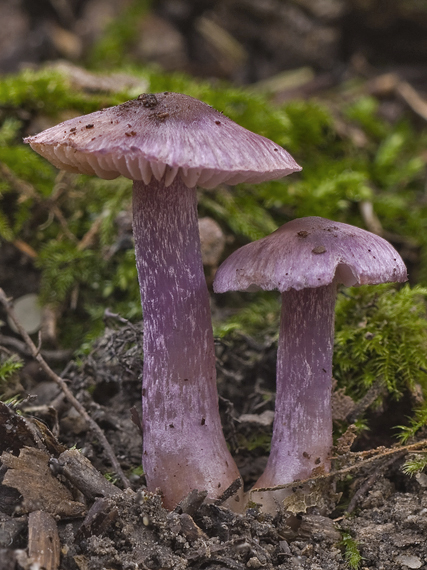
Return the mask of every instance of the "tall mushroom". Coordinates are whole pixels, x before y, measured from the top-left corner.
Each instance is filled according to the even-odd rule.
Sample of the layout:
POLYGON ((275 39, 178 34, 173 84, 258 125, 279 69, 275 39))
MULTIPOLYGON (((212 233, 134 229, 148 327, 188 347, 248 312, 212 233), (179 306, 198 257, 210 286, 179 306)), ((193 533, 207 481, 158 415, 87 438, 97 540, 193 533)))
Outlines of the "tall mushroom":
MULTIPOLYGON (((332 365, 334 326, 334 310, 338 283, 348 286, 389 282, 403 282, 408 279, 405 265, 396 250, 383 238, 359 228, 317 217, 309 217, 294 220, 284 225, 271 235, 242 247, 225 260, 218 270, 214 282, 214 290, 221 293, 232 290, 277 289, 281 292, 282 301, 281 318, 277 357, 276 403, 271 450, 266 469, 253 488, 264 488, 308 478, 315 469, 329 470, 332 439, 331 391, 332 387, 332 365)), ((264 504, 264 510, 276 510, 275 500, 280 500, 287 493, 276 491, 272 493, 255 493, 253 499, 264 504)))
POLYGON ((201 259, 197 219, 196 185, 211 189, 220 183, 258 182, 282 177, 301 169, 285 150, 271 141, 241 127, 211 107, 182 93, 142 94, 135 100, 67 121, 27 139, 32 148, 60 168, 74 172, 97 175, 102 178, 113 179, 121 174, 133 180, 133 224, 137 266, 144 316, 143 419, 143 465, 149 490, 161 488, 165 506, 172 509, 191 489, 208 490, 208 497, 217 498, 240 475, 227 447, 221 428, 216 387, 215 359, 209 300, 201 259))

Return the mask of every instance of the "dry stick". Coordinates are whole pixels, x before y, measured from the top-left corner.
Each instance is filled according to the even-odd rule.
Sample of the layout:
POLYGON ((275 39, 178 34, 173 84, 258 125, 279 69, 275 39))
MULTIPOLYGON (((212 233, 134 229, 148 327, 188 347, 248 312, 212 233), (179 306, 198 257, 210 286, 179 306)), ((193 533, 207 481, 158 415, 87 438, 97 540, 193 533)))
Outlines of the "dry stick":
POLYGON ((89 229, 77 245, 77 250, 81 251, 91 246, 96 236, 99 232, 102 222, 102 216, 97 217, 89 229))
POLYGON ((353 424, 374 402, 378 397, 384 394, 387 390, 384 380, 382 376, 381 376, 375 380, 366 393, 359 402, 355 405, 354 409, 349 412, 345 419, 349 424, 353 424))
POLYGON ((0 162, 0 173, 13 188, 22 196, 33 199, 39 204, 45 204, 49 210, 58 220, 66 236, 71 240, 75 242, 77 240, 76 236, 72 233, 68 226, 66 219, 57 205, 51 200, 44 201, 31 184, 16 177, 12 170, 7 167, 4 163, 0 162))
POLYGON ((46 373, 55 383, 59 385, 66 397, 72 405, 86 421, 90 430, 95 433, 107 454, 110 460, 114 470, 120 479, 125 488, 130 488, 130 483, 124 474, 112 448, 102 430, 94 420, 89 415, 82 404, 76 399, 68 387, 65 381, 52 370, 41 355, 39 350, 33 342, 30 337, 16 317, 13 309, 11 308, 10 303, 3 290, 0 287, 0 302, 4 307, 8 315, 14 323, 23 339, 24 339, 31 352, 31 354, 37 361, 46 373))
POLYGON ((427 101, 421 97, 417 91, 408 83, 403 81, 401 81, 397 84, 396 89, 397 93, 402 97, 412 110, 424 119, 427 120, 427 101))
POLYGON ((377 480, 386 470, 390 466, 406 454, 406 451, 401 451, 401 453, 393 456, 384 463, 380 468, 376 469, 372 475, 368 478, 354 494, 345 512, 345 516, 347 516, 353 512, 362 496, 364 496, 377 480))
POLYGON ((377 235, 383 236, 384 232, 381 223, 374 210, 372 201, 368 200, 362 200, 359 204, 359 210, 366 225, 368 230, 377 235))
MULTIPOLYGON (((273 487, 267 487, 263 488, 251 489, 250 494, 258 492, 273 491, 290 488, 303 485, 311 482, 328 479, 340 475, 346 474, 352 471, 363 467, 379 459, 392 455, 401 453, 402 456, 409 452, 418 450, 418 448, 427 447, 427 438, 415 443, 395 448, 387 448, 383 451, 379 448, 369 451, 373 453, 377 452, 379 453, 367 459, 363 459, 355 464, 329 473, 325 473, 312 477, 273 487)), ((357 454, 352 454, 354 458, 355 456, 360 457, 367 454, 367 452, 362 452, 357 454)))
MULTIPOLYGON (((5 335, 0 334, 0 346, 10 347, 24 355, 31 355, 31 351, 25 343, 14 337, 10 337, 5 335)), ((66 349, 59 349, 57 350, 41 350, 41 355, 47 360, 51 360, 62 361, 66 360, 70 358, 72 354, 72 350, 66 349)))

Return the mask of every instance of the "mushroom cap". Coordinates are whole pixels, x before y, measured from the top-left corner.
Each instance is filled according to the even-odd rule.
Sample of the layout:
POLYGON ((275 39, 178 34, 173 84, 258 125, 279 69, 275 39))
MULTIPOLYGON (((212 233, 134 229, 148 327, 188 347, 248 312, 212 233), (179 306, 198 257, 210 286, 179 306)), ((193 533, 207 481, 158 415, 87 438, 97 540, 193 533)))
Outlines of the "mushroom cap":
POLYGON ((214 290, 219 293, 234 290, 270 290, 277 289, 282 292, 292 289, 299 290, 328 285, 334 281, 348 286, 392 282, 403 282, 407 280, 407 271, 403 261, 395 249, 384 239, 368 231, 346 224, 332 221, 319 217, 307 217, 290 221, 268 236, 242 247, 229 256, 218 269, 214 282, 214 290))
POLYGON ((210 189, 221 183, 235 184, 243 182, 253 183, 280 178, 301 169, 288 152, 275 143, 240 126, 207 104, 184 94, 165 92, 154 94, 144 94, 135 99, 114 107, 106 108, 88 115, 71 119, 24 140, 36 151, 60 169, 112 179, 120 175, 149 184, 152 174, 158 180, 164 179, 166 187, 172 183, 176 175, 180 174, 188 187, 198 185, 210 189))

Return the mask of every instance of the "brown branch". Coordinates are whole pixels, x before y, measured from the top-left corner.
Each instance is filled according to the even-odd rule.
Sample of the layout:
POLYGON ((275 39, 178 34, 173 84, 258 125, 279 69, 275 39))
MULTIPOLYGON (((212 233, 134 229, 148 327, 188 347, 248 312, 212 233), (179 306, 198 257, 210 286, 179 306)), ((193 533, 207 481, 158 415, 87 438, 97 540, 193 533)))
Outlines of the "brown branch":
POLYGON ((418 442, 404 446, 393 448, 386 448, 382 447, 367 451, 358 453, 352 453, 351 456, 355 458, 363 457, 370 453, 374 453, 374 455, 347 467, 312 477, 303 480, 299 480, 289 483, 272 487, 268 487, 252 489, 250 490, 250 494, 258 492, 273 491, 290 488, 297 486, 304 485, 311 482, 329 479, 338 476, 344 475, 370 464, 379 459, 389 456, 400 454, 403 456, 412 451, 416 451, 420 448, 427 447, 427 439, 423 439, 418 442))
POLYGON ((125 488, 129 488, 130 484, 123 472, 111 446, 102 430, 94 420, 89 415, 82 404, 77 400, 68 387, 65 380, 56 374, 45 361, 40 352, 18 320, 10 303, 3 290, 0 287, 0 302, 3 306, 30 350, 31 354, 37 361, 46 373, 61 389, 70 403, 86 421, 90 430, 95 433, 109 458, 114 470, 120 479, 125 488))
POLYGON ((60 209, 56 204, 52 203, 49 204, 49 200, 47 203, 49 208, 50 207, 52 212, 59 222, 65 235, 72 241, 77 242, 77 238, 76 237, 71 231, 68 226, 68 224, 65 218, 60 209))
POLYGON ((345 512, 346 517, 353 512, 361 498, 369 491, 374 484, 383 474, 389 467, 406 454, 406 451, 400 451, 402 453, 391 456, 385 463, 375 470, 372 474, 361 486, 354 494, 350 501, 348 506, 345 512))
MULTIPOLYGON (((25 343, 14 337, 10 337, 5 335, 0 334, 0 345, 7 346, 12 348, 16 351, 24 355, 31 355, 31 351, 25 343)), ((63 361, 68 359, 72 356, 72 351, 68 349, 56 350, 40 350, 41 354, 46 360, 59 361, 63 361)))
POLYGON ((419 94, 408 82, 400 81, 395 88, 397 92, 404 100, 413 111, 425 120, 427 120, 427 101, 422 98, 419 94))
POLYGON ((89 229, 77 245, 77 250, 82 251, 91 246, 100 229, 102 221, 102 216, 97 217, 89 229))
POLYGON ((27 199, 30 198, 40 201, 40 198, 33 186, 31 184, 16 177, 12 170, 4 163, 0 162, 0 174, 12 187, 15 190, 25 198, 27 199))
POLYGON ((12 243, 17 249, 29 257, 33 259, 35 259, 38 257, 38 253, 28 244, 22 240, 18 239, 15 239, 12 243))
POLYGON ((8 166, 1 162, 0 163, 0 174, 12 187, 17 192, 21 195, 23 200, 32 199, 38 204, 46 206, 51 213, 57 218, 66 236, 73 241, 77 241, 76 236, 72 233, 64 216, 56 203, 52 200, 43 200, 33 185, 17 177, 14 173, 8 166))
POLYGON ((383 377, 378 377, 370 387, 366 393, 362 398, 349 413, 345 419, 349 424, 353 424, 375 401, 378 397, 383 395, 387 392, 383 377))

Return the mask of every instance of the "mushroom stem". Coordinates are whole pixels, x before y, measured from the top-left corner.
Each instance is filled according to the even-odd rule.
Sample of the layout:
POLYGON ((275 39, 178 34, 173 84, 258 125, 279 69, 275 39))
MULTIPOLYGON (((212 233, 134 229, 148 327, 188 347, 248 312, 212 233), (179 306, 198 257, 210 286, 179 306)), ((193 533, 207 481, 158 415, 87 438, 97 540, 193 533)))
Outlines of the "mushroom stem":
MULTIPOLYGON (((282 307, 277 359, 277 390, 271 451, 265 471, 257 482, 255 488, 284 484, 309 477, 313 469, 320 468, 328 471, 330 467, 330 453, 332 445, 332 417, 331 410, 332 366, 334 327, 334 309, 336 297, 336 283, 311 289, 306 288, 299 291, 292 289, 282 293, 282 307)), ((259 498, 254 494, 255 501, 259 498)))
POLYGON ((210 498, 217 498, 240 475, 227 448, 220 421, 216 383, 215 358, 209 299, 201 257, 197 213, 197 197, 195 188, 188 188, 179 176, 169 187, 154 179, 147 185, 140 181, 133 181, 133 223, 137 268, 140 286, 144 321, 144 354, 142 411, 143 434, 143 466, 149 490, 161 489, 165 507, 172 508, 193 489, 207 490, 210 498))

